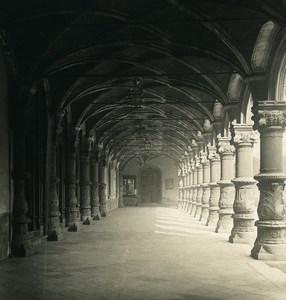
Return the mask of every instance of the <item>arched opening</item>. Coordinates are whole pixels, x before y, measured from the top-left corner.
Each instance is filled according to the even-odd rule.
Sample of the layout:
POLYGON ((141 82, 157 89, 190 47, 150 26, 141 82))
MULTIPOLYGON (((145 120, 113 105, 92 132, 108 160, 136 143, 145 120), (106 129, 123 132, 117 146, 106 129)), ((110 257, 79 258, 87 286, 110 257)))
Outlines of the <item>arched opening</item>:
POLYGON ((162 199, 162 175, 160 169, 157 168, 152 166, 147 166, 140 170, 139 176, 140 180, 140 202, 143 203, 161 203, 162 199))

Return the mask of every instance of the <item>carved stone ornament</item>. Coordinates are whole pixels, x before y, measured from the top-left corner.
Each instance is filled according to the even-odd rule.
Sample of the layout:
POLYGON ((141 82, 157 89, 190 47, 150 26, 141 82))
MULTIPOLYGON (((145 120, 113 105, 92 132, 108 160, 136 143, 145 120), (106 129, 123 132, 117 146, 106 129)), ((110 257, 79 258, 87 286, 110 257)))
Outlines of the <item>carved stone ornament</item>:
POLYGON ((253 109, 254 116, 253 119, 255 124, 254 125, 254 129, 256 129, 260 130, 266 127, 273 126, 278 126, 285 127, 286 124, 285 113, 283 110, 285 110, 286 104, 285 102, 265 101, 259 101, 257 106, 253 109))
POLYGON ((258 139, 259 137, 259 135, 257 131, 245 132, 237 132, 236 130, 233 140, 235 144, 246 143, 254 144, 258 139))
POLYGON ((219 141, 218 144, 218 152, 221 154, 234 154, 235 152, 235 147, 232 145, 230 145, 229 138, 225 138, 219 137, 218 140, 219 141))
POLYGON ((258 214, 260 220, 282 220, 286 221, 286 204, 283 198, 283 193, 285 184, 281 182, 282 183, 270 183, 262 182, 258 184, 260 191, 260 199, 257 210, 258 214))

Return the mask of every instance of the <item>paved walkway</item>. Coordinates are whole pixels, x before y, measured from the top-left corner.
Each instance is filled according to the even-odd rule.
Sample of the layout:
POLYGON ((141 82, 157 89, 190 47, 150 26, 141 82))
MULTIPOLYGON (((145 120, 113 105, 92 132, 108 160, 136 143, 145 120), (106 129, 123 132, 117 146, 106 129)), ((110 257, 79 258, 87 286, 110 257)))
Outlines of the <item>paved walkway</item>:
POLYGON ((116 210, 108 217, 89 226, 84 226, 80 233, 66 232, 64 241, 58 242, 48 242, 43 253, 25 258, 13 258, 0 262, 0 300, 7 300, 70 300, 74 299, 87 300, 144 300, 172 300, 241 299, 245 300, 256 299, 286 299, 286 274, 259 261, 254 260, 249 256, 250 246, 227 243, 226 235, 214 233, 211 228, 201 225, 199 221, 173 208, 161 207, 130 207, 116 210))

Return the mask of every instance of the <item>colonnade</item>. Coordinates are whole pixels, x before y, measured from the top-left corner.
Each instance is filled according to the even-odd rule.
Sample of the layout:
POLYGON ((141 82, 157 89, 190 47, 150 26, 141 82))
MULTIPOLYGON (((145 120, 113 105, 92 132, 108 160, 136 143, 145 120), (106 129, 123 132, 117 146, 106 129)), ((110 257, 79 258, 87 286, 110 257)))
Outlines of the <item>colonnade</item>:
POLYGON ((27 256, 37 252, 42 240, 46 238, 51 241, 58 241, 62 239, 65 230, 72 231, 79 231, 82 225, 89 225, 102 218, 107 216, 109 211, 118 208, 119 204, 120 172, 119 165, 114 159, 111 163, 108 156, 99 152, 93 143, 92 139, 78 141, 76 135, 73 138, 66 146, 64 175, 61 179, 59 175, 59 145, 62 141, 59 135, 59 131, 51 125, 51 132, 56 132, 56 135, 51 134, 47 152, 47 162, 45 187, 48 187, 44 204, 45 208, 45 224, 42 233, 39 229, 32 234, 28 227, 31 220, 26 217, 28 210, 24 180, 29 176, 26 172, 25 157, 25 146, 23 140, 23 135, 19 135, 19 142, 17 143, 19 152, 16 157, 18 170, 14 175, 14 186, 15 192, 13 212, 15 216, 13 223, 12 254, 16 256, 27 256), (59 191, 59 183, 64 189, 64 199, 60 198, 59 191), (61 216, 60 205, 64 207, 63 209, 65 216, 61 216))
POLYGON ((224 232, 229 234, 229 243, 241 243, 254 244, 250 255, 255 259, 278 260, 286 258, 286 207, 283 195, 285 175, 282 169, 282 142, 285 125, 285 115, 283 111, 286 103, 280 104, 273 101, 259 101, 254 111, 254 127, 244 124, 238 124, 234 121, 231 125, 231 135, 223 136, 212 131, 216 138, 211 141, 205 136, 204 144, 199 147, 198 142, 201 138, 201 133, 191 144, 187 149, 181 159, 178 173, 179 177, 179 197, 178 208, 200 221, 203 225, 212 227, 215 232, 224 232), (252 154, 254 142, 259 139, 260 132, 260 174, 253 176, 252 154), (260 197, 257 209, 258 218, 255 222, 254 188, 257 183, 260 193, 260 197))

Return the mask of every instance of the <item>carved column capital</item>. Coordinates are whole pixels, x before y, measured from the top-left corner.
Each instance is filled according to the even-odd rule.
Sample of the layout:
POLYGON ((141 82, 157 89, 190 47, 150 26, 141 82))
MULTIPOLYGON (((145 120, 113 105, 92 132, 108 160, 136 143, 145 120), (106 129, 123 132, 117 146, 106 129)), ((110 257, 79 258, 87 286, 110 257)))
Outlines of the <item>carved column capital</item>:
POLYGON ((231 129, 232 132, 234 145, 237 147, 243 144, 250 144, 250 146, 254 146, 252 145, 258 140, 259 136, 258 132, 253 130, 251 125, 241 124, 233 123, 231 129))
POLYGON ((218 153, 222 156, 228 155, 232 155, 232 157, 235 153, 235 147, 232 145, 230 145, 230 139, 227 137, 221 137, 219 134, 218 136, 218 153))
POLYGON ((258 104, 253 108, 254 118, 253 116, 254 125, 254 129, 258 129, 261 132, 264 128, 275 126, 282 127, 284 131, 284 129, 286 124, 286 113, 285 115, 286 104, 285 102, 265 101, 258 101, 258 104))

